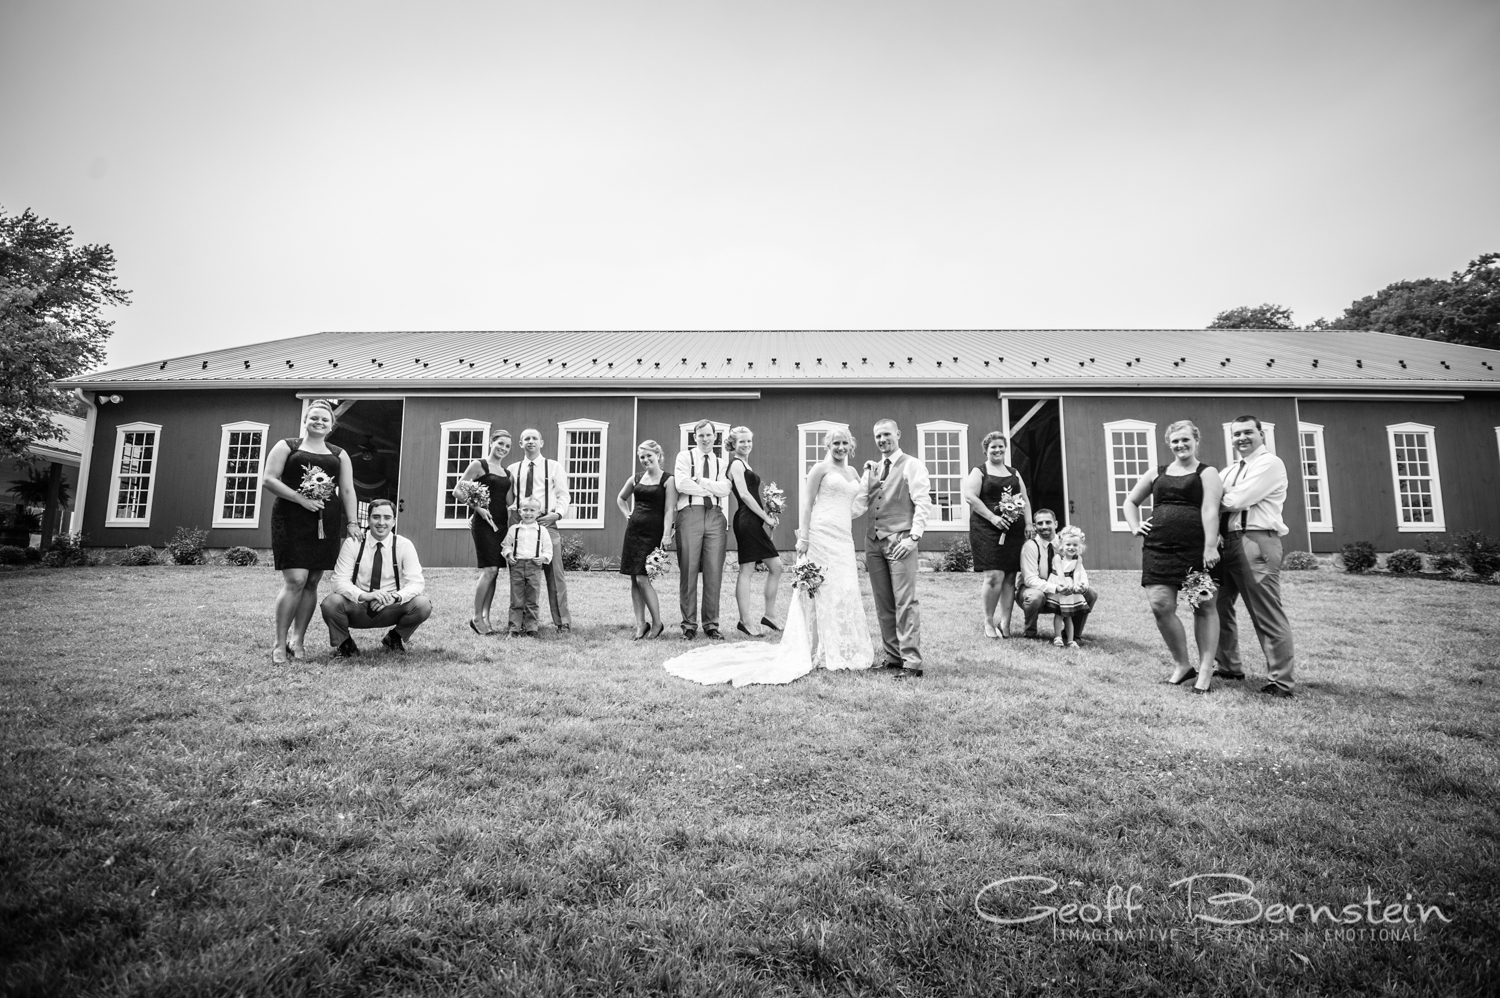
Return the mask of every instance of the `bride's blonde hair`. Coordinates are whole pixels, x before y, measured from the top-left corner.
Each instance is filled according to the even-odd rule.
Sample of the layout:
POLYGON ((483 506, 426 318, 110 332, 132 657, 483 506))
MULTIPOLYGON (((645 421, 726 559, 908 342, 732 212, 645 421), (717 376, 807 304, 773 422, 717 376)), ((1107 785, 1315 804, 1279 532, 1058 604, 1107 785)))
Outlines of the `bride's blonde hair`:
POLYGON ((856 443, 849 431, 840 427, 837 427, 829 431, 825 441, 825 455, 831 451, 832 444, 836 436, 841 436, 848 441, 849 447, 849 457, 852 458, 856 449, 856 443))

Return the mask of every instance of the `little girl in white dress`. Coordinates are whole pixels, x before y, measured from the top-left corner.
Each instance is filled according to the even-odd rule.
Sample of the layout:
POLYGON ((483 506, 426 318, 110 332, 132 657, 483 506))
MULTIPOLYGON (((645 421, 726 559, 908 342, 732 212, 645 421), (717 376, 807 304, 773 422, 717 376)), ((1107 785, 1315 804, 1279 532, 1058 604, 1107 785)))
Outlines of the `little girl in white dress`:
POLYGON ((1078 648, 1073 615, 1080 609, 1087 610, 1085 591, 1089 584, 1087 574, 1081 562, 1081 556, 1084 550, 1084 532, 1076 526, 1068 526, 1059 531, 1058 536, 1061 549, 1060 558, 1055 562, 1053 571, 1046 581, 1045 607, 1054 613, 1054 645, 1061 647, 1078 648))

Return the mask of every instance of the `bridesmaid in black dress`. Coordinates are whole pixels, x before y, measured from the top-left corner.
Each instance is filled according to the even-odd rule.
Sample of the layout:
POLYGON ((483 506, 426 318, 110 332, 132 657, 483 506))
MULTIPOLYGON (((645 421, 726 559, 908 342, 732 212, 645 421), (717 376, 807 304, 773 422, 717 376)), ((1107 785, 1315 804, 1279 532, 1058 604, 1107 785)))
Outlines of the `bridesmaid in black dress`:
POLYGON ((1176 460, 1142 475, 1125 501, 1122 512, 1133 533, 1144 537, 1142 578, 1156 623, 1174 659, 1175 669, 1167 682, 1176 685, 1196 678, 1194 693, 1208 692, 1219 639, 1219 621, 1215 599, 1207 600, 1194 610, 1195 637, 1199 654, 1197 667, 1190 660, 1185 632, 1176 614, 1179 591, 1188 572, 1210 569, 1219 561, 1219 515, 1224 483, 1214 467, 1198 462, 1199 429, 1185 420, 1171 423, 1164 437, 1176 460), (1152 499, 1151 517, 1142 522, 1139 507, 1149 494, 1152 499))
POLYGON ((963 484, 963 497, 970 507, 969 530, 974 571, 985 573, 982 592, 985 636, 992 638, 1009 638, 1022 547, 1033 532, 1031 506, 1024 482, 1014 470, 1005 463, 1007 442, 1001 431, 991 431, 980 444, 987 460, 983 466, 972 469, 963 484), (994 511, 1005 497, 1018 498, 1022 506, 1005 529, 1001 530, 1002 516, 994 511))
POLYGON ((490 620, 490 612, 497 584, 498 572, 506 563, 500 549, 508 528, 507 508, 512 482, 501 461, 511 450, 511 438, 508 431, 502 429, 491 433, 489 456, 472 461, 462 479, 476 481, 488 488, 490 499, 487 507, 471 507, 470 527, 480 573, 474 596, 474 611, 468 625, 478 634, 487 635, 495 633, 490 620))
POLYGON ((753 447, 753 434, 746 426, 732 428, 724 439, 724 452, 733 456, 725 468, 737 503, 732 523, 740 568, 736 585, 736 598, 740 620, 736 629, 753 637, 761 637, 765 632, 747 627, 745 621, 753 619, 751 592, 755 571, 745 566, 764 564, 768 570, 764 591, 764 611, 759 624, 772 630, 781 630, 774 622, 776 598, 783 569, 771 532, 777 524, 760 504, 761 479, 747 463, 753 447))
POLYGON ((663 470, 664 451, 655 440, 645 440, 637 449, 642 472, 628 479, 617 497, 617 505, 628 520, 621 555, 620 573, 629 576, 632 582, 632 600, 635 618, 634 639, 659 637, 663 631, 658 598, 647 572, 646 560, 659 546, 672 544, 672 520, 666 513, 676 507, 677 497, 673 476, 663 470), (650 623, 645 619, 649 610, 650 623))
POLYGON ((325 440, 336 424, 331 404, 321 399, 310 403, 304 418, 304 437, 280 440, 267 455, 261 486, 275 497, 271 518, 273 555, 276 569, 282 572, 284 586, 276 602, 276 641, 271 657, 277 665, 303 655, 306 630, 318 602, 317 591, 323 572, 334 568, 344 536, 358 538, 363 534, 358 523, 352 464, 346 452, 325 440), (319 468, 337 482, 337 492, 326 501, 306 498, 298 490, 305 473, 312 468, 319 468))

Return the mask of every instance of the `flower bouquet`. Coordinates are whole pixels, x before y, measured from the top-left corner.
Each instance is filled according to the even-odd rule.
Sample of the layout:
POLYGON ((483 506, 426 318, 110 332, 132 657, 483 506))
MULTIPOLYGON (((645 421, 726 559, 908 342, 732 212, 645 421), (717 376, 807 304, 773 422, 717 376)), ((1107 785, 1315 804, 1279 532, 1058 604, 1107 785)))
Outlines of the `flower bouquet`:
POLYGON ((992 510, 999 518, 998 528, 1001 534, 999 545, 1004 545, 1006 538, 1006 533, 1019 517, 1023 516, 1025 508, 1024 503, 1020 496, 1013 494, 1011 489, 1008 485, 1002 491, 1001 497, 992 510))
POLYGON ((647 578, 654 581, 669 565, 669 554, 665 546, 659 546, 647 556, 645 563, 647 578))
MULTIPOLYGON (((336 486, 335 480, 319 467, 309 466, 304 469, 304 474, 298 489, 299 493, 306 498, 325 502, 333 496, 336 486)), ((318 519, 318 539, 326 538, 321 510, 318 519)))
POLYGON ((772 525, 779 525, 780 520, 786 504, 786 493, 772 480, 762 485, 760 504, 770 518, 772 525))
POLYGON ((804 559, 796 564, 792 572, 793 580, 791 584, 793 589, 802 589, 810 599, 815 598, 817 592, 825 580, 824 572, 819 565, 812 561, 804 559))
POLYGON ((1214 597, 1217 591, 1218 587, 1207 571, 1198 570, 1189 572, 1182 583, 1181 590, 1190 606, 1195 610, 1201 605, 1214 597))

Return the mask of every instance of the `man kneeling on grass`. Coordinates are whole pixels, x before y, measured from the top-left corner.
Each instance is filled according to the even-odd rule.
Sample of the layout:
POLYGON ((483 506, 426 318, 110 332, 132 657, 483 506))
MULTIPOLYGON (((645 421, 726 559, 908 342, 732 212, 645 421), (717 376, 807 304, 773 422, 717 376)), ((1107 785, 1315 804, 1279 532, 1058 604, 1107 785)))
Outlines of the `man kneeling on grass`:
POLYGON ((330 643, 343 658, 361 654, 350 634, 350 629, 391 628, 381 641, 388 651, 402 653, 412 634, 431 614, 431 602, 422 594, 426 583, 412 542, 394 533, 395 509, 390 500, 376 498, 368 507, 369 529, 364 539, 344 539, 333 574, 333 592, 322 601, 321 612, 329 629, 330 643))

